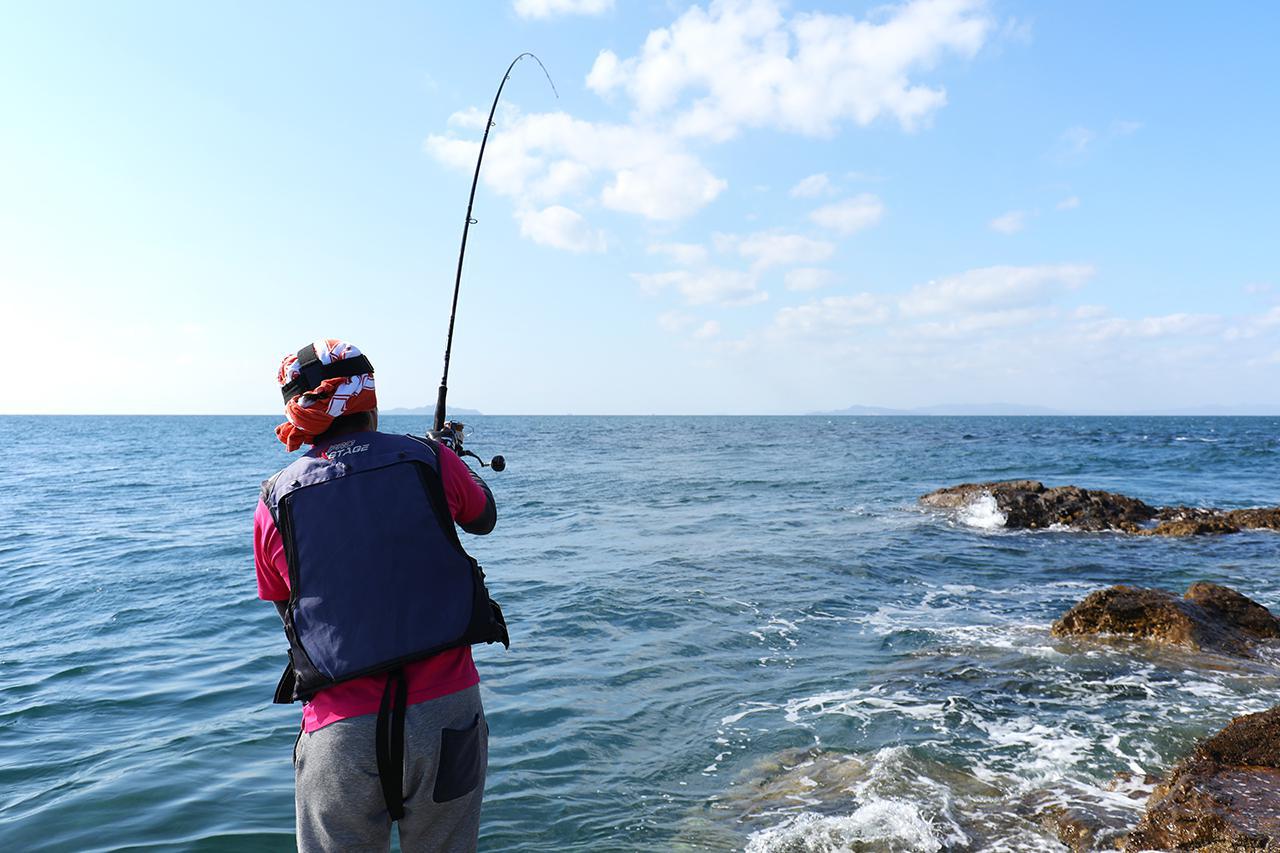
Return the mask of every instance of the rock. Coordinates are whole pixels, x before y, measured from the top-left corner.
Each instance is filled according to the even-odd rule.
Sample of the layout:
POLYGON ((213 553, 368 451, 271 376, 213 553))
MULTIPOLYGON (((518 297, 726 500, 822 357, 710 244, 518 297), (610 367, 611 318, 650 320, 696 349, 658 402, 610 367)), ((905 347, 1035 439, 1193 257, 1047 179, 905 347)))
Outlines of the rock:
POLYGON ((1006 517, 1005 527, 1017 529, 1032 529, 1060 525, 1091 531, 1116 530, 1137 531, 1140 525, 1156 518, 1156 509, 1137 499, 1104 491, 1083 489, 1075 486, 1046 487, 1038 481, 1022 480, 962 485, 937 490, 919 499, 924 505, 942 508, 956 508, 966 506, 986 494, 995 499, 998 508, 1006 517))
POLYGON ((1204 853, 1233 853, 1237 851, 1280 851, 1280 706, 1265 712, 1238 717, 1217 734, 1198 744, 1187 758, 1174 767, 1167 781, 1157 787, 1148 801, 1147 812, 1136 828, 1121 843, 1122 850, 1195 850, 1204 853))
POLYGON ((1192 649, 1252 658, 1257 641, 1280 637, 1280 622, 1268 609, 1235 591, 1215 584, 1200 582, 1191 586, 1182 598, 1164 590, 1117 586, 1091 593, 1052 625, 1051 634, 1060 637, 1078 635, 1111 634, 1151 640, 1192 649))
POLYGON ((1280 530, 1280 507, 1261 508, 1255 508, 1232 510, 1225 513, 1228 522, 1236 525, 1242 529, 1263 529, 1280 530))
POLYGON ((1206 582, 1196 582, 1190 586, 1184 596, 1184 600, 1197 604, 1257 639, 1269 639, 1280 638, 1280 621, 1265 607, 1231 588, 1206 582))
POLYGON ((1082 809, 1059 805, 1055 805, 1044 810, 1039 816, 1040 825, 1047 831, 1052 834, 1073 853, 1087 853, 1098 848, 1109 827, 1093 813, 1082 809))
POLYGON ((1234 533, 1246 529, 1270 529, 1280 531, 1280 506, 1230 510, 1177 506, 1155 508, 1138 499, 1119 494, 1070 486, 1047 487, 1037 480, 1014 480, 982 483, 966 483, 937 490, 919 498, 922 505, 945 509, 960 509, 988 495, 994 499, 999 510, 1006 518, 1005 527, 1015 529, 1041 529, 1055 525, 1081 531, 1117 531, 1156 536, 1183 536, 1234 533))
POLYGON ((1218 510, 1180 506, 1160 508, 1155 516, 1158 523, 1155 527, 1138 531, 1142 535, 1180 536, 1231 533, 1240 532, 1241 526, 1232 522, 1224 512, 1218 510))
POLYGON ((922 504, 939 508, 962 508, 984 494, 993 494, 998 490, 1009 492, 1024 491, 1040 493, 1046 489, 1039 481, 1019 480, 959 485, 940 489, 925 495, 919 499, 922 504))
POLYGON ((1192 519, 1162 522, 1153 528, 1135 531, 1140 535, 1165 536, 1179 537, 1184 536, 1203 535, 1233 533, 1239 532, 1241 528, 1231 524, 1223 518, 1209 518, 1207 519, 1192 519))

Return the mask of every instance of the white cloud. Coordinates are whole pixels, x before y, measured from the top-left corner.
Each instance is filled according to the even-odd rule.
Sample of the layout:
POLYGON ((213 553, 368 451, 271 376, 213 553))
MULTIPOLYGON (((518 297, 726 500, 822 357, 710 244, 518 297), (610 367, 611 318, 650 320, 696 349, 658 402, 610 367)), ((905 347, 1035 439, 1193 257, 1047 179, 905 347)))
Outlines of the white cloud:
POLYGON ((1061 211, 1078 209, 1081 203, 1078 196, 1070 196, 1057 203, 1056 209, 1061 211))
POLYGON ((1040 306, 958 314, 942 320, 912 324, 900 327, 897 332, 914 340, 922 338, 935 339, 947 339, 968 338, 998 330, 1017 327, 1026 328, 1045 320, 1056 317, 1058 312, 1052 308, 1040 306))
POLYGON ((788 271, 783 279, 787 289, 794 291, 810 291, 822 288, 833 282, 835 277, 831 271, 823 269, 802 267, 788 271))
MULTIPOLYGON (((576 248, 595 243, 580 237, 550 239, 529 220, 532 209, 608 210, 637 215, 654 222, 686 219, 719 197, 727 187, 683 140, 690 137, 722 142, 746 127, 767 127, 809 135, 830 135, 849 120, 861 126, 886 117, 909 131, 924 124, 947 101, 944 89, 919 79, 949 58, 971 59, 984 45, 994 26, 984 0, 916 0, 877 8, 861 19, 851 14, 790 12, 779 0, 712 0, 709 5, 689 7, 669 27, 652 30, 636 55, 622 60, 610 50, 600 52, 585 82, 600 95, 623 94, 633 111, 626 123, 590 122, 559 112, 522 114, 517 108, 504 109, 491 132, 483 177, 486 187, 513 199, 525 235, 542 234, 550 245, 576 248)), ((474 107, 452 114, 447 133, 429 135, 424 148, 442 164, 468 175, 473 169, 479 144, 469 136, 485 128, 487 114, 474 107)), ((813 212, 813 220, 845 235, 878 221, 884 210, 879 198, 867 194, 813 212)), ((613 8, 613 0, 515 0, 513 7, 521 17, 601 13, 613 8)), ((794 190, 799 198, 831 192, 830 179, 824 173, 804 179, 794 190)))
POLYGON ((1092 266, 1062 264, 1034 266, 996 266, 976 269, 915 287, 899 300, 899 306, 905 316, 916 316, 981 311, 999 311, 1046 303, 1061 291, 1076 289, 1093 276, 1095 271, 1092 266))
POLYGON ((560 15, 599 15, 612 10, 615 0, 514 0, 513 9, 520 18, 544 19, 560 15))
POLYGON ((473 106, 464 110, 455 112, 448 117, 447 122, 450 126, 468 129, 476 129, 483 130, 489 114, 473 106))
POLYGON ((889 308, 875 296, 867 292, 851 296, 835 296, 809 302, 803 305, 781 308, 775 317, 770 331, 773 335, 791 339, 847 334, 857 327, 884 323, 889 316, 889 308))
POLYGON ((1175 313, 1166 315, 1145 317, 1134 319, 1105 316, 1079 323, 1075 331, 1091 342, 1098 342, 1117 338, 1134 339, 1153 339, 1214 334, 1222 330, 1223 318, 1217 315, 1175 313))
POLYGON ((706 262, 708 255, 707 248, 700 244, 680 243, 661 243, 648 245, 647 253, 663 255, 669 258, 676 264, 682 266, 697 266, 706 262))
POLYGON ((1019 210, 1013 210, 1005 213, 991 220, 988 224, 990 229, 1002 234, 1011 235, 1022 231, 1026 226, 1027 212, 1019 210))
POLYGON ((1120 136, 1125 136, 1134 134, 1143 127, 1143 123, 1139 121, 1127 120, 1118 120, 1113 123, 1112 128, 1114 134, 1120 136))
POLYGON ((591 179, 592 171, 587 165, 570 159, 562 159, 549 164, 544 174, 530 182, 528 194, 531 198, 551 200, 563 198, 570 195, 580 195, 584 193, 591 179))
POLYGON ((517 213, 521 234, 536 243, 554 248, 575 252, 599 252, 605 249, 606 241, 602 233, 591 228, 583 217, 575 211, 561 205, 554 205, 540 210, 522 210, 517 213))
POLYGON ((696 321, 693 316, 677 311, 669 311, 658 316, 657 321, 660 327, 665 331, 669 333, 676 334, 682 332, 687 329, 696 321))
POLYGON ((653 220, 672 220, 687 217, 716 198, 728 183, 714 177, 693 156, 676 154, 663 160, 650 162, 638 168, 625 168, 617 171, 612 182, 603 189, 601 199, 605 206, 619 211, 639 214, 653 220))
POLYGON ((702 340, 710 339, 719 335, 721 328, 719 322, 714 320, 708 320, 693 333, 694 338, 702 340))
POLYGON ((882 201, 874 194, 865 193, 819 208, 810 214, 810 220, 823 227, 844 235, 849 235, 878 223, 883 216, 884 208, 882 201))
POLYGON ((830 192, 832 188, 830 181, 826 173, 817 173, 809 176, 801 180, 790 189, 789 193, 791 197, 802 198, 814 198, 830 192))
POLYGON ((882 8, 863 21, 852 15, 805 13, 786 14, 776 0, 716 0, 707 7, 693 6, 668 27, 650 32, 638 56, 621 60, 613 51, 601 51, 586 84, 601 95, 624 90, 643 119, 666 115, 678 134, 726 140, 745 127, 769 127, 810 135, 830 135, 843 120, 866 125, 882 117, 893 117, 907 131, 919 127, 946 102, 945 90, 913 81, 912 76, 934 69, 948 55, 971 59, 982 47, 993 25, 982 0, 920 0, 882 8))
POLYGON ((758 288, 756 277, 753 273, 717 268, 695 271, 679 270, 656 273, 633 273, 632 278, 647 292, 654 293, 673 288, 678 291, 689 305, 719 304, 728 306, 753 304, 766 300, 769 295, 758 288))
POLYGON ((714 237, 717 247, 722 251, 734 250, 743 257, 754 261, 757 269, 764 269, 772 266, 798 264, 810 264, 824 261, 831 257, 836 248, 833 243, 806 237, 802 235, 777 232, 759 232, 742 237, 732 235, 718 234, 714 237))
MULTIPOLYGON (((728 184, 715 176, 675 138, 660 130, 627 125, 588 122, 561 112, 525 114, 510 109, 494 129, 489 140, 482 180, 492 190, 517 200, 521 206, 554 202, 597 202, 610 209, 638 214, 651 220, 668 221, 689 216, 717 197, 728 184)), ((449 135, 430 135, 424 148, 442 163, 467 175, 473 170, 479 143, 449 135)))

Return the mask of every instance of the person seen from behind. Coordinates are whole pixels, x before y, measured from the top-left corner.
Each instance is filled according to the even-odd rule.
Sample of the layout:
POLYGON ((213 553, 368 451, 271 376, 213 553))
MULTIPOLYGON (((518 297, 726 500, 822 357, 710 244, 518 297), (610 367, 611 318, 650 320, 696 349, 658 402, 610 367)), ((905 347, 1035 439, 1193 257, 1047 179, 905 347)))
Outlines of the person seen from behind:
POLYGON ((509 641, 500 608, 488 596, 482 571, 461 545, 454 525, 479 536, 493 530, 497 512, 490 488, 451 450, 452 433, 420 437, 379 433, 373 366, 355 345, 326 338, 285 357, 277 375, 287 419, 275 433, 291 452, 310 445, 302 455, 263 484, 254 519, 254 552, 259 598, 276 603, 289 644, 289 663, 276 689, 275 702, 304 701, 301 730, 294 748, 296 831, 299 853, 387 851, 394 821, 403 851, 475 851, 487 762, 488 734, 470 645, 509 641))

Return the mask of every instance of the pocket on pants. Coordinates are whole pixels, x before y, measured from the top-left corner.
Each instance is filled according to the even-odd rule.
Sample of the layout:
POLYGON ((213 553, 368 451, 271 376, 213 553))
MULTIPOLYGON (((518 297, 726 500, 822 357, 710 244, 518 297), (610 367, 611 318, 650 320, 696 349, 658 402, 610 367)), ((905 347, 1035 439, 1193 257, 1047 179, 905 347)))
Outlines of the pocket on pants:
POLYGON ((443 803, 464 796, 476 788, 483 774, 482 757, 482 739, 484 722, 478 712, 471 725, 464 729, 442 729, 440 753, 432 800, 437 803, 443 803))

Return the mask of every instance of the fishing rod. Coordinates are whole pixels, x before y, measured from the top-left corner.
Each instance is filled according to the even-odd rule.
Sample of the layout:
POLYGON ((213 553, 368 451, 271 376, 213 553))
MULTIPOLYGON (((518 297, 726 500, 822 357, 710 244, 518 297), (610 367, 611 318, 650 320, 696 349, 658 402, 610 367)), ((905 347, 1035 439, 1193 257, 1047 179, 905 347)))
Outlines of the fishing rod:
POLYGON ((558 100, 558 92, 546 68, 537 56, 526 51, 513 59, 506 71, 494 97, 480 145, 469 196, 462 234, 445 349, 442 377, 438 392, 433 424, 433 433, 449 437, 459 455, 475 457, 483 467, 492 467, 494 471, 501 472, 505 467, 505 458, 496 454, 488 464, 478 455, 462 447, 463 424, 456 422, 446 422, 447 383, 460 286, 470 225, 478 222, 472 215, 478 181, 489 134, 495 123, 494 116, 504 88, 514 67, 525 57, 531 57, 541 68, 558 100))

